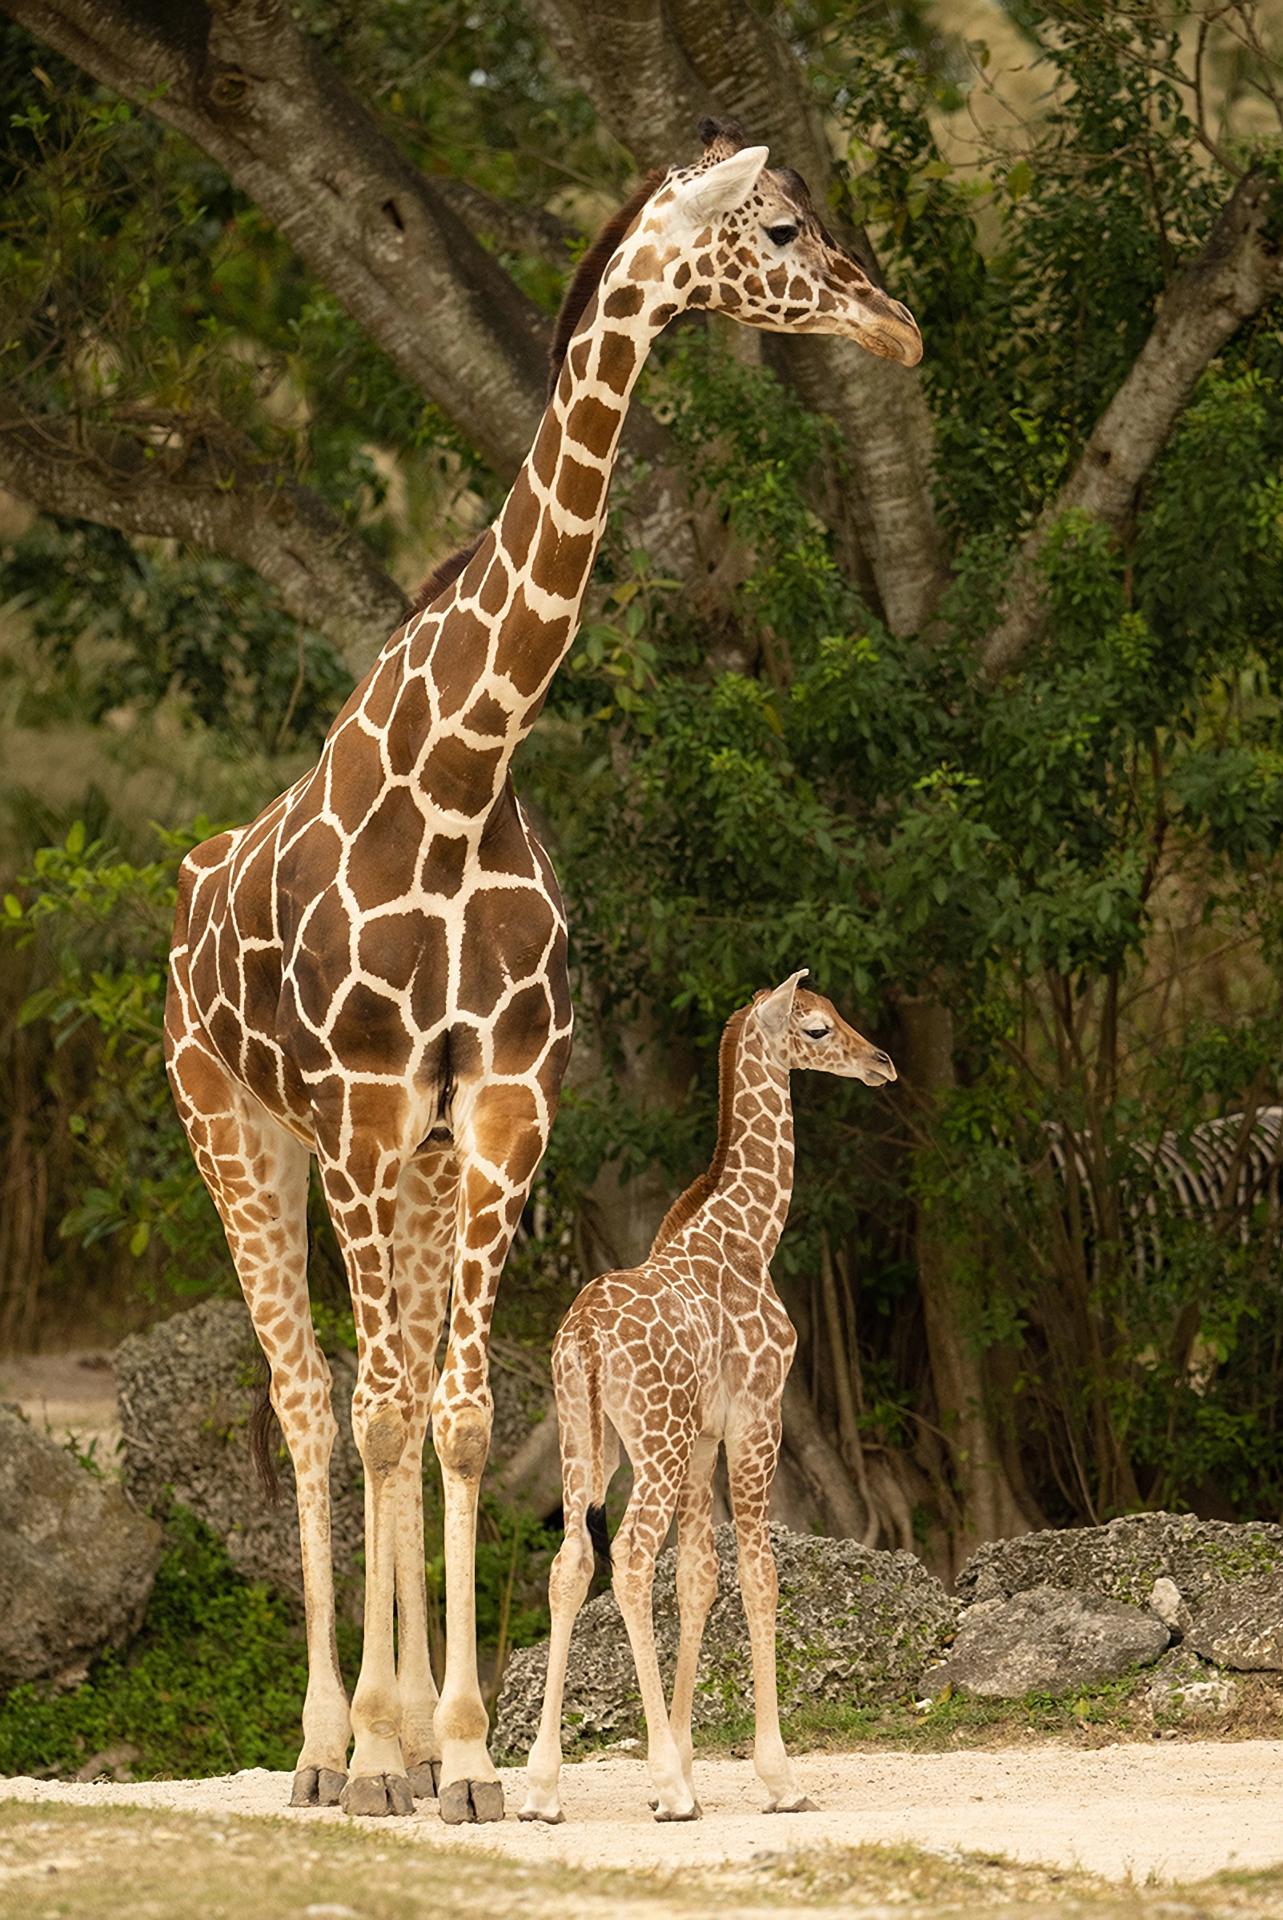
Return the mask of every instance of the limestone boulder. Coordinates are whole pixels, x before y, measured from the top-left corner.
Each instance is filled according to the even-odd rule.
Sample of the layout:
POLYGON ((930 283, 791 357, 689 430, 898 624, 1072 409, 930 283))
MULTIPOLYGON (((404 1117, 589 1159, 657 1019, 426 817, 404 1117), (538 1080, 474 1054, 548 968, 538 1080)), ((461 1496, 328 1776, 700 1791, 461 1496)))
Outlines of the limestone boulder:
MULTIPOLYGON (((872 1706, 905 1697, 954 1630, 955 1608, 939 1582, 910 1553, 874 1551, 856 1543, 802 1535, 771 1526, 780 1584, 777 1647, 781 1710, 786 1713, 812 1701, 872 1706)), ((612 1593, 591 1600, 577 1618, 563 1713, 566 1745, 639 1734, 644 1728, 628 1637, 612 1593)), ((751 1657, 737 1577, 733 1526, 716 1529, 720 1587, 707 1623, 694 1708, 694 1727, 705 1730, 752 1711, 751 1657)), ((507 1669, 494 1734, 495 1752, 523 1758, 535 1736, 542 1700, 548 1650, 545 1643, 514 1653, 507 1669)), ((666 1685, 671 1683, 679 1629, 675 1592, 675 1552, 669 1549, 657 1561, 654 1602, 657 1649, 666 1685)))
POLYGON ((1219 1591, 1204 1598, 1186 1636, 1190 1649, 1217 1665, 1239 1671, 1283 1671, 1283 1566, 1270 1572, 1225 1582, 1219 1591))
MULTIPOLYGON (((264 1369, 246 1307, 238 1300, 210 1300, 122 1341, 115 1356, 126 1486, 140 1506, 162 1514, 172 1501, 188 1508, 225 1543, 232 1562, 245 1575, 301 1599, 300 1550, 292 1471, 283 1444, 275 1449, 281 1484, 277 1505, 267 1503, 248 1452, 248 1422, 264 1369)), ((343 1354, 332 1356, 333 1404, 339 1427, 331 1471, 333 1547, 341 1604, 355 1605, 355 1558, 362 1545, 361 1465, 350 1433, 351 1368, 343 1354)))
POLYGON ((68 1450, 31 1426, 15 1410, 0 1409, 0 1690, 29 1679, 48 1678, 69 1686, 82 1677, 90 1660, 108 1647, 122 1645, 139 1624, 162 1552, 160 1527, 136 1509, 120 1485, 84 1468, 68 1450))
MULTIPOLYGON (((240 1300, 211 1300, 123 1341, 115 1354, 126 1487, 140 1507, 161 1513, 171 1501, 186 1506, 225 1543, 230 1557, 241 1572, 301 1601, 299 1538, 292 1469, 279 1431, 273 1446, 281 1483, 278 1503, 267 1503, 250 1459, 247 1424, 265 1370, 246 1308, 240 1300)), ((338 1603, 354 1618, 360 1616, 364 1522, 362 1468, 350 1425, 356 1359, 341 1349, 330 1353, 332 1403, 339 1430, 331 1463, 331 1529, 338 1603)), ((497 1484, 508 1461, 519 1459, 546 1412, 551 1390, 535 1359, 495 1343, 491 1372, 496 1424, 487 1484, 497 1484)), ((437 1503, 437 1468, 429 1447, 424 1454, 430 1513, 437 1503)), ((555 1455, 555 1421, 548 1424, 555 1455)))
POLYGON ((1283 1565, 1283 1527, 1267 1522, 1234 1523, 1200 1520, 1195 1515, 1158 1512, 1125 1516, 1100 1527, 1045 1531, 984 1545, 964 1566, 955 1586, 963 1607, 994 1599, 1006 1600, 1037 1587, 1049 1586, 1093 1593, 1139 1607, 1149 1606, 1157 1598, 1159 1610, 1175 1620, 1197 1621, 1203 1609, 1219 1599, 1229 1585, 1270 1574, 1283 1565))
POLYGON ((1157 1727, 1180 1726, 1191 1723, 1216 1723, 1229 1718, 1238 1703, 1240 1688, 1234 1678, 1201 1659, 1185 1644, 1171 1648, 1151 1669, 1144 1690, 1146 1700, 1157 1727))
POLYGON ((938 1696, 948 1686, 963 1694, 988 1698, 1019 1699, 1033 1692, 1059 1695, 1100 1685, 1136 1667, 1151 1664, 1169 1647, 1170 1631, 1153 1611, 1087 1591, 1042 1585, 1007 1598, 991 1598, 967 1608, 947 1659, 925 1676, 924 1690, 928 1697, 938 1696))

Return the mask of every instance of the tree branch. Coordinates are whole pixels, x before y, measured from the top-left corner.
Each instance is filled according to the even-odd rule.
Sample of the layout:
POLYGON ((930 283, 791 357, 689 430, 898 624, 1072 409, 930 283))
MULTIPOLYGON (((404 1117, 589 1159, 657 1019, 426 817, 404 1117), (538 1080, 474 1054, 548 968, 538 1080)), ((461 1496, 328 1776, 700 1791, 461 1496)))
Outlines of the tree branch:
POLYGON ((569 267, 573 230, 552 213, 542 208, 525 206, 497 198, 464 179, 445 175, 432 175, 432 188, 474 232, 487 234, 508 250, 533 254, 563 272, 569 267))
POLYGON ((1045 613, 1045 582, 1041 564, 1052 527, 1070 509, 1086 512, 1110 529, 1121 529, 1131 513, 1136 493, 1167 441, 1200 376, 1237 329, 1272 296, 1283 292, 1279 228, 1283 213, 1283 187, 1263 172, 1254 170, 1238 184, 1201 253, 1172 283, 1141 352, 1095 427, 1074 470, 1023 543, 1013 570, 1000 619, 981 649, 981 673, 990 684, 1012 668, 1041 629, 1045 613))
MULTIPOLYGON (((532 6, 569 74, 585 89, 597 112, 642 166, 668 164, 689 149, 697 118, 712 105, 741 122, 751 137, 769 144, 777 161, 805 173, 819 208, 825 209, 834 175, 832 154, 821 118, 793 54, 768 21, 732 0, 626 0, 532 0, 532 6)), ((772 341, 774 363, 810 408, 829 413, 839 425, 853 468, 859 499, 848 504, 855 536, 867 555, 887 622, 896 633, 921 629, 933 611, 945 578, 929 485, 933 435, 919 376, 868 355, 851 343, 816 337, 772 341)), ((872 263, 875 257, 867 236, 849 229, 839 235, 872 263)))
MULTIPOLYGON (((510 479, 528 452, 545 400, 547 320, 476 237, 457 207, 464 195, 419 172, 399 151, 294 22, 286 0, 176 0, 159 8, 149 0, 3 0, 11 15, 105 85, 138 102, 204 149, 272 220, 310 268, 417 389, 437 403, 502 479, 510 479)), ((667 573, 687 573, 699 558, 685 484, 672 465, 666 431, 634 404, 625 431, 625 454, 643 470, 625 496, 634 544, 645 545, 667 573)), ((491 221, 501 205, 482 195, 491 221)), ((469 189, 470 219, 479 213, 477 196, 469 189)))
POLYGON ((40 510, 93 521, 129 534, 175 538, 243 562, 265 579, 289 614, 332 637, 356 672, 364 671, 379 643, 406 618, 407 599, 359 536, 346 527, 316 495, 269 466, 252 447, 220 426, 215 434, 179 415, 134 412, 124 421, 92 428, 65 416, 0 420, 0 483, 40 510))
POLYGON ((104 84, 145 107, 200 146, 261 209, 411 383, 443 407, 496 472, 509 476, 525 456, 543 405, 545 321, 438 190, 399 151, 296 25, 284 0, 178 0, 160 8, 143 0, 5 0, 11 16, 104 84))

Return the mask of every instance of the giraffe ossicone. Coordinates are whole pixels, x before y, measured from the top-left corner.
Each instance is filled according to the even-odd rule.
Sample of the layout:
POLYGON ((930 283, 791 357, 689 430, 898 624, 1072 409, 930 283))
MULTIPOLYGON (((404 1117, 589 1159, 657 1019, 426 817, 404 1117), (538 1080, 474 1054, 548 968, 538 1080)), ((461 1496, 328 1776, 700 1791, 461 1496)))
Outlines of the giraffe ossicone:
POLYGON ((528 1761, 523 1819, 560 1822, 561 1710, 572 1630, 604 1538, 604 1500, 622 1449, 633 1468, 632 1492, 610 1552, 615 1592, 630 1640, 646 1722, 655 1818, 674 1821, 699 1817, 692 1772, 691 1717, 700 1644, 719 1578, 712 1522, 712 1478, 720 1445, 725 1448, 754 1678, 755 1768, 768 1793, 767 1812, 812 1810, 792 1771, 779 1729, 775 1658, 777 1581, 768 1525, 768 1502, 780 1444, 782 1395, 797 1343, 794 1328, 771 1282, 769 1264, 788 1215, 794 1165, 790 1072, 804 1067, 883 1086, 897 1077, 890 1057, 848 1026, 826 998, 798 988, 804 969, 731 1016, 720 1046, 719 1134, 711 1165, 670 1209, 642 1266, 599 1277, 581 1291, 556 1336, 552 1359, 562 1461, 565 1538, 549 1574, 551 1629, 541 1724, 528 1761), (652 1594, 655 1560, 675 1513, 678 1527, 676 1586, 681 1626, 671 1705, 666 1711, 654 1640, 652 1594))
POLYGON ((755 327, 843 334, 910 366, 921 356, 917 327, 822 230, 798 176, 771 170, 734 128, 712 127, 698 164, 669 171, 621 212, 576 275, 560 324, 552 390, 533 445, 495 522, 386 646, 335 720, 315 766, 248 825, 198 845, 182 866, 165 1018, 167 1070, 196 1161, 219 1210, 259 1341, 297 1484, 310 1665, 294 1803, 340 1801, 349 1813, 399 1812, 436 1788, 447 1821, 503 1816, 476 1669, 474 1575, 478 1489, 489 1446, 488 1334, 499 1276, 552 1124, 572 1034, 565 922, 553 869, 514 793, 509 768, 572 641, 606 517, 607 493, 629 397, 654 336, 685 309, 722 310, 755 327), (310 1155, 315 1157, 352 1292, 358 1352, 352 1424, 366 1479, 365 1644, 350 1710, 335 1651, 328 1475, 335 1425, 308 1302, 306 1201, 310 1155), (439 1698, 428 1657, 420 1460, 430 1418, 445 1491, 446 1664, 439 1698), (439 1378, 435 1359, 442 1325, 449 1327, 439 1378))

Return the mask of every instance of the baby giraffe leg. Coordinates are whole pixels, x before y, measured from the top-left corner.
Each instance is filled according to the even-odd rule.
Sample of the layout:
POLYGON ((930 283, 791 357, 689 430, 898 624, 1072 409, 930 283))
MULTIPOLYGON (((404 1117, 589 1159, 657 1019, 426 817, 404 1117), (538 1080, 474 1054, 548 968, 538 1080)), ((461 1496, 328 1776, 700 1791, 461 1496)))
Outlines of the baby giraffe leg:
POLYGON ((526 1771, 526 1796, 518 1818, 557 1824, 564 1820, 559 1797, 559 1779, 562 1761, 561 1724, 565 1681, 574 1622, 588 1592, 593 1571, 593 1551, 584 1515, 586 1502, 580 1499, 573 1510, 567 1502, 564 1539, 551 1567, 549 1579, 551 1626, 544 1698, 538 1733, 528 1759, 526 1771))
POLYGON ((776 1620, 778 1581, 767 1521, 768 1499, 781 1437, 778 1412, 772 1421, 756 1423, 727 1438, 728 1468, 737 1541, 740 1583, 750 1638, 754 1679, 755 1729, 754 1766, 768 1793, 766 1811, 790 1812, 816 1810, 796 1781, 780 1734, 776 1669, 776 1620))
POLYGON ((549 1591, 551 1625, 544 1697, 539 1730, 529 1756, 526 1773, 527 1793, 518 1817, 556 1824, 564 1819, 559 1800, 559 1778, 562 1761, 561 1724, 565 1682, 573 1625, 591 1584, 594 1553, 587 1522, 587 1507, 603 1503, 605 1494, 604 1445, 599 1376, 590 1379, 588 1369, 595 1364, 574 1339, 558 1338, 552 1357, 562 1467, 564 1539, 550 1570, 549 1591))
POLYGON ((612 1548, 615 1594, 629 1635, 648 1731, 648 1764, 655 1792, 654 1811, 658 1821, 692 1820, 700 1816, 668 1718, 655 1645, 652 1599, 655 1560, 671 1520, 687 1461, 674 1459, 671 1450, 658 1470, 654 1464, 634 1459, 634 1489, 612 1548))
POLYGON ((717 1454, 717 1440, 702 1436, 693 1449, 689 1471, 677 1503, 678 1534, 676 1584, 680 1618, 680 1639, 673 1685, 670 1726, 680 1757, 685 1781, 693 1799, 691 1718, 699 1653, 707 1617, 717 1593, 718 1563, 712 1527, 712 1480, 717 1454))

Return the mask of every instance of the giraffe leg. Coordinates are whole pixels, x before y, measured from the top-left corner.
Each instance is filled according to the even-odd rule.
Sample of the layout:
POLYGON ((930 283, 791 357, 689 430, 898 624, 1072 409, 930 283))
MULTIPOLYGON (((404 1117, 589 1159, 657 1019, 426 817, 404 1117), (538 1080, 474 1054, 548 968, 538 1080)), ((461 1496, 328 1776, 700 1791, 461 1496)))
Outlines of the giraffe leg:
POLYGON ((688 1454, 694 1434, 668 1434, 669 1450, 656 1462, 629 1446, 635 1474, 633 1491, 612 1548, 614 1590, 629 1637, 647 1726, 649 1769, 655 1793, 652 1805, 657 1821, 681 1821, 699 1818, 699 1809, 687 1779, 682 1758, 669 1721, 655 1646, 652 1598, 655 1560, 672 1518, 688 1459, 674 1456, 688 1454))
POLYGON ((591 1583, 594 1555, 586 1518, 588 1505, 601 1505, 610 1476, 610 1460, 603 1432, 591 1433, 592 1411, 583 1368, 594 1363, 576 1347, 568 1352, 554 1351, 553 1367, 562 1462, 564 1538, 549 1573, 549 1595, 551 1626, 543 1705, 538 1733, 529 1756, 526 1771, 527 1794, 519 1818, 557 1824, 564 1819, 559 1800, 559 1778, 562 1761, 561 1727, 565 1680, 574 1623, 591 1583), (593 1487, 592 1459, 602 1459, 602 1486, 593 1487))
POLYGON ((737 1541, 740 1584, 750 1638, 754 1680, 755 1731, 754 1766, 768 1793, 766 1812, 791 1812, 816 1810, 796 1781, 780 1734, 776 1669, 776 1620, 778 1581, 767 1520, 768 1499, 781 1440, 778 1410, 770 1421, 757 1421, 727 1436, 728 1469, 737 1541))
POLYGON ((338 1663, 330 1537, 329 1466, 337 1428, 330 1402, 330 1369, 314 1338, 307 1291, 307 1220, 308 1152, 232 1079, 222 1064, 189 1030, 171 1052, 170 1072, 178 1108, 199 1169, 219 1211, 254 1327, 271 1371, 270 1393, 295 1470, 308 1651, 308 1680, 302 1718, 303 1742, 296 1767, 291 1805, 334 1805, 345 1783, 351 1723, 338 1663))
POLYGON ((676 1585, 680 1617, 679 1647, 673 1685, 670 1725, 680 1758, 686 1784, 694 1800, 691 1720, 698 1659, 706 1620, 718 1590, 718 1562, 712 1527, 712 1480, 717 1454, 717 1440, 703 1436, 695 1443, 687 1476, 677 1502, 678 1535, 676 1585))
POLYGON ((475 1614, 475 1557, 479 1487, 489 1450, 493 1405, 488 1382, 488 1339, 495 1297, 504 1262, 547 1137, 550 1102, 538 1100, 527 1083, 482 1085, 466 1102, 456 1099, 455 1124, 460 1170, 458 1229, 447 1351, 432 1410, 434 1443, 443 1477, 446 1578, 446 1670, 435 1723, 442 1747, 440 1814, 448 1824, 502 1819, 504 1812, 503 1791, 487 1749, 488 1721, 477 1676, 475 1614))
POLYGON ((403 1169, 398 1192, 393 1266, 401 1331, 414 1409, 397 1479, 395 1564, 397 1669, 402 1754, 415 1798, 436 1798, 439 1783, 441 1751, 435 1728, 438 1695, 429 1659, 425 1581, 422 1458, 436 1376, 436 1352, 447 1304, 456 1230, 458 1174, 453 1147, 421 1153, 403 1169))
POLYGON ((365 1488, 365 1577, 362 1664, 351 1707, 354 1742, 350 1773, 340 1804, 349 1814, 370 1815, 413 1813, 413 1795, 400 1742, 401 1710, 394 1656, 394 1604, 399 1491, 403 1483, 402 1462, 411 1440, 415 1414, 392 1269, 397 1190, 409 1150, 395 1129, 401 1108, 387 1087, 356 1082, 334 1108, 316 1109, 317 1149, 328 1206, 345 1263, 353 1301, 357 1341, 357 1376, 352 1405, 353 1435, 363 1463, 365 1488))

